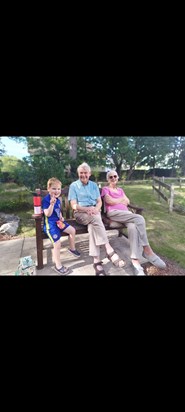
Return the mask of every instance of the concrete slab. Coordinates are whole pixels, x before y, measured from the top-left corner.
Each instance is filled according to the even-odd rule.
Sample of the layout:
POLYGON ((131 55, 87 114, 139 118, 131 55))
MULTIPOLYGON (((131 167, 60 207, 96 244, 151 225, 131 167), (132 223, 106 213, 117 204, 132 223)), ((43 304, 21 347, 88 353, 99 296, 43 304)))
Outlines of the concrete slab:
POLYGON ((23 238, 21 239, 15 239, 11 240, 3 241, 0 242, 0 275, 14 275, 15 271, 16 270, 19 263, 19 260, 23 250, 24 240, 23 238))
MULTIPOLYGON (((31 238, 17 239, 0 242, 0 275, 14 275, 18 265, 20 257, 31 255, 37 264, 36 255, 36 241, 35 236, 31 238)), ((76 235, 76 247, 81 253, 81 257, 77 259, 68 252, 68 238, 65 237, 61 239, 61 260, 63 264, 71 269, 69 276, 73 276, 77 275, 84 276, 95 276, 95 272, 93 266, 93 259, 89 255, 89 234, 76 235)), ((127 239, 123 236, 119 239, 117 230, 107 232, 111 246, 117 251, 119 255, 126 263, 125 267, 121 269, 114 267, 110 261, 106 257, 105 247, 101 246, 101 259, 103 262, 105 272, 109 275, 114 276, 134 276, 134 270, 129 256, 130 252, 129 243, 127 239)), ((48 239, 43 241, 46 248, 43 253, 44 257, 44 268, 41 270, 36 270, 36 274, 40 276, 59 276, 54 270, 53 253, 53 249, 50 248, 50 240, 48 239)), ((141 257, 141 264, 147 261, 141 257)))

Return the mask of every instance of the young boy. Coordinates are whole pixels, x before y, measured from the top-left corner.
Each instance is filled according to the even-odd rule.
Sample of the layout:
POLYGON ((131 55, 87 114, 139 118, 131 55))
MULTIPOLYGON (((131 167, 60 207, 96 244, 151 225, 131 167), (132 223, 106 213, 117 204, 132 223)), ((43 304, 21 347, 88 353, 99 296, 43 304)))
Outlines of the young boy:
POLYGON ((61 192, 61 188, 62 184, 58 179, 53 177, 48 180, 47 185, 48 195, 46 195, 42 201, 42 208, 44 212, 44 231, 47 235, 53 244, 54 248, 54 258, 55 266, 54 270, 61 275, 66 275, 69 273, 69 269, 61 264, 60 255, 60 248, 61 246, 60 239, 62 232, 69 234, 69 242, 70 248, 67 250, 76 257, 80 257, 80 253, 75 249, 75 229, 66 222, 65 221, 62 215, 61 208, 61 203, 59 199, 61 192))

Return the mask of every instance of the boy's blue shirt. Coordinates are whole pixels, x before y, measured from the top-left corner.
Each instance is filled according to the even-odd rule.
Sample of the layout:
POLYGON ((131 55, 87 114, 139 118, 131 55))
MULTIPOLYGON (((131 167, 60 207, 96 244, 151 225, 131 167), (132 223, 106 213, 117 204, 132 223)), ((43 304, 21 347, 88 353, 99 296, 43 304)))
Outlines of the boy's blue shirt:
MULTIPOLYGON (((47 218, 49 224, 54 223, 60 219, 61 205, 61 203, 59 199, 57 199, 55 204, 54 205, 53 212, 51 216, 47 218)), ((48 209, 50 205, 50 202, 51 198, 50 194, 49 194, 45 196, 42 201, 42 209, 48 209)), ((45 215, 44 216, 45 218, 45 215)))

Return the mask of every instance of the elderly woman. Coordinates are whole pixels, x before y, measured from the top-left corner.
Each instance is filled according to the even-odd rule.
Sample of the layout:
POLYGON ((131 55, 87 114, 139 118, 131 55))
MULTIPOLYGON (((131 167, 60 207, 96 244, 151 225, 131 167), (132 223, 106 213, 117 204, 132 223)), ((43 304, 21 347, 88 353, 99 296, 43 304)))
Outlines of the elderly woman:
POLYGON ((118 173, 114 170, 110 170, 107 174, 107 180, 109 184, 108 186, 103 188, 102 191, 101 196, 104 197, 105 204, 107 215, 112 220, 118 222, 124 223, 127 227, 128 231, 128 237, 130 242, 131 260, 134 267, 137 275, 144 275, 143 269, 140 264, 139 259, 139 245, 142 245, 143 249, 143 256, 151 263, 157 267, 164 269, 166 266, 165 262, 158 257, 153 251, 150 246, 147 236, 144 217, 138 214, 135 214, 128 210, 127 206, 130 202, 122 189, 123 188, 118 187, 118 173))
POLYGON ((82 163, 77 170, 79 179, 71 184, 69 190, 68 200, 70 201, 72 209, 74 210, 74 215, 77 222, 81 224, 88 225, 89 239, 89 255, 93 257, 94 261, 94 266, 96 276, 102 275, 106 275, 105 271, 103 270, 102 263, 100 259, 100 246, 104 244, 106 251, 106 255, 113 264, 118 267, 123 267, 125 263, 118 255, 111 246, 108 240, 105 228, 101 218, 101 210, 102 202, 99 190, 97 184, 89 180, 91 173, 91 169, 87 163, 82 163))

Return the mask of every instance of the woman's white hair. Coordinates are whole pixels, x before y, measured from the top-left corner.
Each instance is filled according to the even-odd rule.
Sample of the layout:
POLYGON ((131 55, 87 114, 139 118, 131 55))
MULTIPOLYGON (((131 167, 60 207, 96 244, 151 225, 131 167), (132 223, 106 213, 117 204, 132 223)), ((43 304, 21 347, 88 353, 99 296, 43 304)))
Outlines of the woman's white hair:
POLYGON ((82 169, 83 169, 89 172, 90 173, 91 172, 91 168, 90 167, 87 163, 83 162, 83 163, 79 165, 77 169, 77 173, 79 173, 79 170, 82 169))
POLYGON ((116 170, 112 169, 113 170, 108 171, 106 175, 106 177, 107 181, 108 181, 110 174, 115 173, 116 173, 117 177, 119 178, 118 174, 117 174, 116 170))

